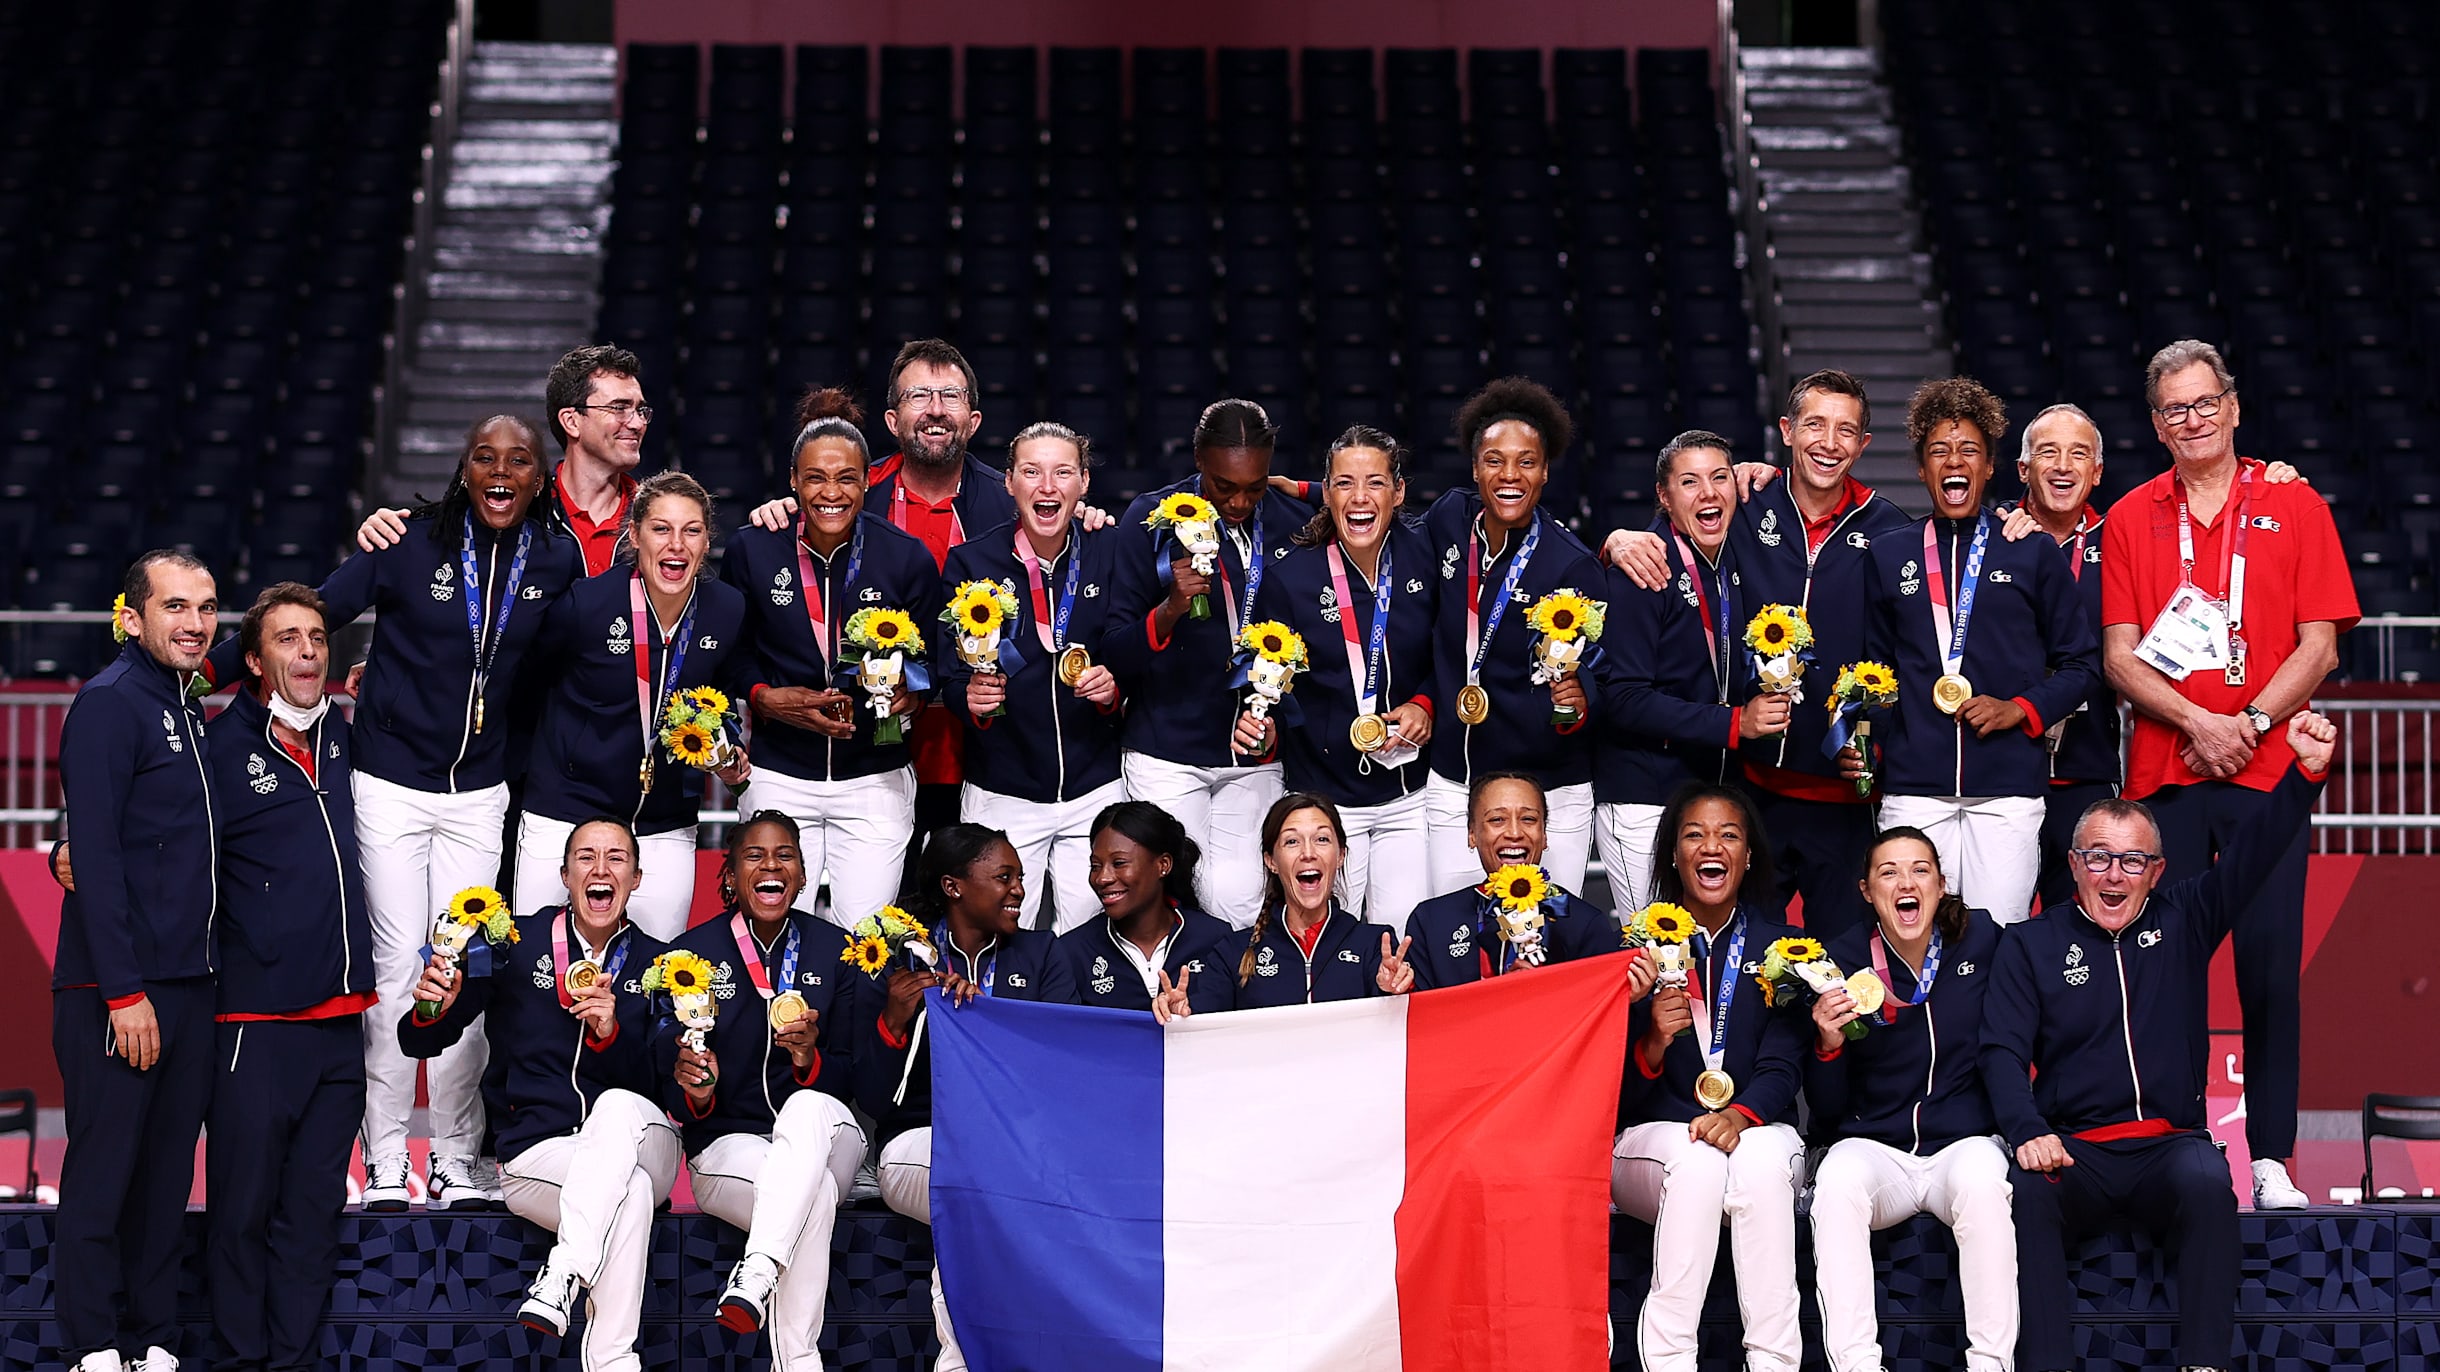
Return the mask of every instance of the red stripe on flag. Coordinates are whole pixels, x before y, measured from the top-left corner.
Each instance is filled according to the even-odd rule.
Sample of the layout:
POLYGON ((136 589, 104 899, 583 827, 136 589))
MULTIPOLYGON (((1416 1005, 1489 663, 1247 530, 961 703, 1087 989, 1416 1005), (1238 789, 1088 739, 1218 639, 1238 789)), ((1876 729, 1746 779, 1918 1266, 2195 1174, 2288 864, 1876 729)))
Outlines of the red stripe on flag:
POLYGON ((1408 1011, 1406 1186, 1396 1220, 1399 1316, 1404 1372, 1526 1372, 1606 1365, 1610 1162, 1627 1026, 1626 957, 1614 955, 1412 996, 1408 1011))

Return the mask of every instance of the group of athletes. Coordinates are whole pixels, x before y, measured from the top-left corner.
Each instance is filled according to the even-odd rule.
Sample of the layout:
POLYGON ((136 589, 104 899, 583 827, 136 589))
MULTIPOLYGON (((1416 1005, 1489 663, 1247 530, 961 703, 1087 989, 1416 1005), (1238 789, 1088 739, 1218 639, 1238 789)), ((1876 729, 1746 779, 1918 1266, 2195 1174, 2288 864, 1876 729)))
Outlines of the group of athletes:
MULTIPOLYGON (((848 395, 817 389, 801 403, 786 492, 727 532, 710 494, 680 470, 635 479, 652 414, 634 356, 605 346, 569 353, 544 385, 557 464, 524 419, 482 419, 438 502, 374 515, 324 584, 266 587, 223 642, 211 569, 176 551, 141 556, 115 613, 124 651, 78 693, 60 742, 66 805, 54 1031, 70 1129, 53 1261, 63 1346, 82 1372, 175 1368, 175 1263, 197 1129, 206 1123, 212 1316, 228 1367, 301 1368, 313 1359, 357 1139, 368 1211, 406 1209, 418 1189, 406 1146, 420 1065, 430 1100, 429 1207, 504 1205, 556 1234, 520 1318, 558 1335, 584 1314, 583 1366, 633 1369, 651 1220, 685 1162, 697 1204, 748 1235, 717 1312, 735 1330, 769 1329, 775 1367, 816 1369, 834 1216, 867 1160, 890 1207, 929 1221, 928 991, 1095 1005, 1172 1017, 1443 988, 1620 950, 1652 901, 1692 919, 1682 972, 1647 949, 1619 959, 1633 1004, 1612 1174, 1615 1207, 1654 1224, 1653 1283, 1634 1334, 1647 1367, 1693 1369, 1699 1312, 1726 1224, 1751 1367, 1797 1367, 1796 1214, 1808 1191, 1825 1341, 1836 1372, 1878 1368, 1869 1232, 1928 1211, 1956 1231, 1972 1366, 2071 1367, 2067 1243, 2130 1215, 2175 1245, 2186 1366, 2227 1364, 2237 1272, 2236 1195, 2205 1116, 2207 964, 2236 938, 2255 1205, 2303 1205, 2283 1163, 2293 1151, 2304 837, 2336 731, 2307 707, 2357 609, 2328 509, 2292 469, 2238 457, 2235 380, 2208 344, 2175 343, 2152 361, 2145 392, 2175 467, 2098 513, 2103 437, 2072 405, 2042 411, 2019 440, 2020 504, 1990 501, 2007 417, 1971 379, 1926 382, 1904 425, 1932 515, 1914 519, 1851 474, 1872 433, 1864 388, 1835 370, 1799 380, 1786 401, 1784 470, 1694 430, 1658 454, 1654 526, 1585 543, 1541 498, 1573 435, 1560 400, 1519 377, 1489 382, 1455 420, 1474 481, 1410 513, 1402 446, 1359 426, 1290 479, 1258 404, 1217 401, 1193 434, 1194 472, 1108 516, 1089 504, 1091 441, 1053 421, 1019 430, 1002 469, 971 455, 978 380, 951 344, 921 339, 896 357, 883 418, 898 451, 879 460, 848 395), (1873 985, 1793 997, 1764 988, 1766 949, 1800 936, 1873 985), (706 772, 739 794, 712 893, 696 890, 706 772), (1284 694, 1255 689, 1257 626, 1286 626, 1307 649, 1284 694), (1796 611, 1811 639, 1796 676, 1749 646, 1749 624, 1796 611), (1895 700, 1838 715, 1831 684, 1858 663, 1895 677, 1895 700), (1589 605, 1601 629, 1553 655, 1549 604, 1589 605), (1008 607, 979 640, 955 610, 979 585, 1008 607), (332 635, 377 613, 366 660, 341 672, 332 635), (875 933, 893 903, 925 928, 917 948, 875 933), (1534 919, 1489 877, 1534 868, 1534 919), (450 909, 492 931, 460 949, 435 924, 450 909), (706 735, 673 744, 672 721, 705 710, 706 735), (1611 905, 1583 893, 1597 851, 1611 905)), ((950 1292, 933 1283, 942 1368, 961 1368, 950 1292)))

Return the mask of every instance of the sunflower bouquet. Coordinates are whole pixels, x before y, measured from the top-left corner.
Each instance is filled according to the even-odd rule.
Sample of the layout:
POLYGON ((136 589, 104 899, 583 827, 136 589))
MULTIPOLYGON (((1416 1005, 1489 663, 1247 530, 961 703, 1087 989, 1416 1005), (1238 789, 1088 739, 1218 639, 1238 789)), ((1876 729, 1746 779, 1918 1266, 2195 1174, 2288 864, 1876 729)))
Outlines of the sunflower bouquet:
POLYGON ((1547 874, 1540 866, 1531 864, 1508 864, 1492 872, 1478 889, 1493 901, 1500 936, 1514 951, 1519 964, 1541 966, 1548 957, 1542 935, 1546 915, 1544 907, 1551 890, 1547 874))
MULTIPOLYGON (((1550 686, 1579 670, 1587 647, 1600 639, 1606 619, 1606 602, 1592 600, 1573 588, 1561 587, 1539 599, 1528 609, 1527 622, 1539 635, 1533 646, 1535 664, 1530 678, 1536 686, 1550 686)), ((1565 725, 1575 720, 1575 710, 1554 707, 1552 722, 1565 725)))
MULTIPOLYGON (((460 890, 437 916, 431 932, 431 949, 443 960, 442 981, 451 981, 474 936, 480 934, 496 947, 515 944, 519 937, 507 899, 493 888, 477 886, 460 890)), ((427 1020, 441 1013, 438 1002, 417 1001, 416 1012, 427 1020)))
MULTIPOLYGON (((1000 673, 1003 629, 1021 613, 1011 585, 1005 581, 973 580, 960 583, 939 618, 952 632, 954 646, 962 662, 973 672, 1000 673)), ((1004 704, 988 712, 995 717, 1005 712, 1004 704)))
POLYGON ((897 905, 887 905, 849 929, 850 941, 839 959, 869 976, 881 976, 894 959, 903 954, 909 970, 919 963, 927 968, 937 965, 938 955, 925 926, 897 905))
POLYGON ((1268 620, 1248 625, 1240 635, 1238 647, 1248 682, 1254 693, 1246 705, 1247 713, 1259 721, 1290 691, 1296 674, 1310 669, 1306 645, 1299 633, 1280 621, 1268 620))
POLYGON ((671 760, 706 772, 733 765, 739 751, 729 735, 735 722, 734 704, 726 694, 708 685, 672 692, 664 710, 659 740, 671 760))
POLYGON ((699 1054, 707 1053, 708 1033, 717 1019, 713 1009, 714 975, 710 962, 698 954, 678 948, 657 956, 638 982, 644 992, 669 995, 676 1016, 683 1027, 682 1040, 687 1048, 699 1054))
POLYGON ((866 694, 866 702, 876 717, 874 742, 884 746, 904 741, 904 724, 891 710, 892 701, 901 684, 918 691, 928 687, 928 677, 918 659, 924 650, 924 640, 912 616, 902 609, 869 605, 850 616, 843 632, 843 657, 855 661, 857 682, 866 694))
POLYGON ((1801 678, 1812 657, 1814 637, 1804 607, 1770 603, 1761 609, 1748 624, 1743 639, 1752 657, 1754 669, 1764 691, 1790 696, 1791 703, 1802 702, 1801 678))
POLYGON ((1764 992, 1766 1005, 1774 1006, 1802 991, 1814 998, 1843 985, 1858 1005, 1859 1018, 1843 1026, 1842 1035, 1849 1040, 1862 1038, 1869 1029, 1863 1020, 1882 1006, 1884 988, 1876 975, 1867 969, 1850 976, 1843 973, 1817 939, 1801 936, 1775 940, 1766 950, 1757 979, 1764 992))
POLYGON ((1866 660, 1842 667, 1832 686, 1829 699, 1830 727, 1822 747, 1825 755, 1833 759, 1852 743, 1865 761, 1864 769, 1855 780, 1858 796, 1868 796, 1876 781, 1871 767, 1870 731, 1872 723, 1865 711, 1886 708, 1896 703, 1898 684, 1894 670, 1887 664, 1866 660))
MULTIPOLYGON (((1191 491, 1173 492, 1157 503, 1144 522, 1147 527, 1170 536, 1199 575, 1210 576, 1215 572, 1220 548, 1218 510, 1208 501, 1191 491)), ((1192 599, 1189 614, 1192 619, 1209 619, 1209 595, 1199 594, 1192 599)))
POLYGON ((1692 914, 1679 904, 1655 901, 1629 917, 1625 925, 1622 942, 1625 947, 1650 950, 1658 973, 1657 985, 1681 990, 1687 983, 1689 943, 1697 924, 1692 914))

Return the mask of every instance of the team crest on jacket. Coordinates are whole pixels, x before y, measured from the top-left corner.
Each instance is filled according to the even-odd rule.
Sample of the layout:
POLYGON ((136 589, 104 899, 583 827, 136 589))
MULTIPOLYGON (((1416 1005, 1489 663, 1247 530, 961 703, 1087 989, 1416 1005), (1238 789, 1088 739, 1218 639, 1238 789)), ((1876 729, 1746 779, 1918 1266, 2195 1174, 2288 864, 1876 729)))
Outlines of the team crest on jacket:
POLYGON ((1341 949, 1338 954, 1339 961, 1360 965, 1362 958, 1351 949, 1341 949))
POLYGON ((1090 981, 1093 991, 1098 995, 1106 995, 1111 993, 1115 986, 1115 978, 1111 974, 1109 962, 1106 956, 1097 956, 1092 965, 1090 981))
POLYGON ((1421 594, 1425 588, 1425 583, 1419 578, 1409 578, 1405 583, 1404 590, 1410 594, 1421 594))
POLYGON ((775 606, 786 607, 792 604, 795 598, 793 570, 783 566, 774 575, 769 593, 770 602, 775 606))
POLYGON ((713 994, 719 999, 725 1001, 734 998, 737 993, 736 979, 731 964, 724 960, 716 965, 713 972, 713 994))
POLYGON ((1870 537, 1861 531, 1852 531, 1845 537, 1848 545, 1859 550, 1867 550, 1870 546, 1870 537))
POLYGON ((1960 977, 1973 975, 1977 970, 1977 965, 1970 961, 1959 963, 1952 975, 1960 977))
POLYGON ((1319 592, 1317 602, 1322 617, 1326 622, 1337 623, 1341 621, 1341 613, 1337 603, 1335 588, 1325 585, 1319 592))
POLYGON ((268 763, 259 753, 250 753, 247 766, 250 788, 258 795, 270 795, 278 786, 278 777, 270 773, 268 763))
POLYGON ((532 983, 536 989, 549 990, 555 988, 555 981, 552 955, 547 949, 540 953, 531 976, 532 983))
POLYGON ((2003 568, 1994 568, 1987 579, 1993 584, 2013 584, 2014 578, 2003 568))
POLYGON ((1265 946, 1259 950, 1256 961, 1256 974, 1267 978, 1278 976, 1279 969, 1272 948, 1265 946))
POLYGON ((1920 577, 1920 565, 1918 561, 1911 559, 1902 566, 1899 587, 1902 595, 1911 596, 1918 594, 1922 584, 1920 577))
POLYGON ((1690 572, 1681 570, 1677 579, 1677 591, 1687 605, 1700 609, 1701 602, 1694 585, 1690 572))
POLYGON ((866 587, 860 589, 858 593, 858 600, 867 604, 879 604, 883 598, 882 591, 876 587, 866 587))
POLYGON ((531 601, 541 600, 543 592, 540 586, 530 585, 523 588, 520 593, 520 599, 531 601))
POLYGON ((1448 948, 1449 955, 1453 958, 1463 959, 1472 952, 1471 940, 1472 936, 1472 929, 1470 925, 1460 923, 1453 932, 1448 948))
POLYGON ((1012 988, 1024 988, 1029 984, 1022 974, 1012 973, 1007 980, 1012 988))
POLYGON ((2150 948, 2158 944, 2164 938, 2164 931, 2157 929, 2145 930, 2138 935, 2136 942, 2139 948, 2150 948))
POLYGON ((1102 587, 1097 583, 1087 583, 1082 589, 1082 595, 1087 599, 1095 599, 1100 597, 1102 593, 1102 587))
POLYGON ((2086 984, 2091 974, 2091 968, 2084 963, 2084 952, 2079 944, 2071 943, 2064 963, 2063 978, 2070 987, 2080 987, 2086 984))
POLYGON ((706 651, 713 651, 719 648, 719 640, 715 637, 706 635, 699 638, 697 647, 706 651))
POLYGON ((429 588, 429 593, 436 602, 445 602, 451 600, 455 593, 453 567, 447 563, 442 563, 435 568, 432 584, 429 588))
POLYGON ((1458 548, 1453 545, 1444 552, 1441 564, 1440 575, 1444 581, 1453 580, 1461 554, 1458 548))
POLYGON ((621 615, 612 621, 605 646, 607 651, 614 655, 623 656, 629 653, 632 645, 629 635, 629 627, 626 616, 621 615))
POLYGON ((1768 510, 1764 515, 1757 528, 1757 539, 1767 547, 1779 547, 1783 539, 1777 528, 1776 510, 1768 510))

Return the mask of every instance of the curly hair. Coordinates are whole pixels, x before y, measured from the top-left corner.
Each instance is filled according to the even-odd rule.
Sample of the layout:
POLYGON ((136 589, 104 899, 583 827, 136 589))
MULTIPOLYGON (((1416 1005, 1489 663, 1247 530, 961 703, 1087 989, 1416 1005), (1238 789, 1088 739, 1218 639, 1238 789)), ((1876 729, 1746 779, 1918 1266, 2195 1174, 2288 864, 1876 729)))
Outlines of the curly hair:
POLYGON ((1454 425, 1460 448, 1470 460, 1478 453, 1484 432, 1499 421, 1515 419, 1534 429, 1542 440, 1545 462, 1555 466, 1573 441, 1572 421, 1560 400, 1547 388, 1525 376, 1507 376, 1489 382, 1470 397, 1459 410, 1454 425))
POLYGON ((1909 401, 1906 423, 1908 439, 1918 459, 1922 457, 1929 435, 1939 426, 1952 420, 1969 424, 1979 430, 1986 450, 1993 450, 2008 430, 2003 402, 1977 380, 1963 376, 1928 380, 1919 386, 1909 401))

